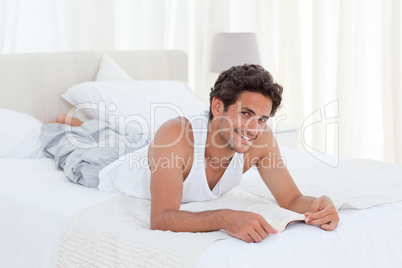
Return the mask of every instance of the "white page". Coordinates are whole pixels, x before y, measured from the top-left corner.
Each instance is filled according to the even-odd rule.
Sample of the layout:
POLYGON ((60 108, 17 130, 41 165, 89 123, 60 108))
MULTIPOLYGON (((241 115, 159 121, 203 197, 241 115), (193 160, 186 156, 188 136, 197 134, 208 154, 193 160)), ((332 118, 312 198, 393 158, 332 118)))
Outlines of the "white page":
POLYGON ((280 232, 282 232, 290 222, 299 220, 304 222, 305 217, 304 215, 288 210, 282 208, 276 205, 262 204, 259 204, 248 207, 247 210, 259 214, 264 217, 271 226, 280 232))

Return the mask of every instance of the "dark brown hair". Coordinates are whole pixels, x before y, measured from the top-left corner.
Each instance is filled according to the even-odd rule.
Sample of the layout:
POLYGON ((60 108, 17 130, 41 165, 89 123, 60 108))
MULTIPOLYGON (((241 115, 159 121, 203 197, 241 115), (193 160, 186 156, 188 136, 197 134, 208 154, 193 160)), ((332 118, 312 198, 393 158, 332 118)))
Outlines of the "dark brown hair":
POLYGON ((228 110, 229 106, 235 103, 240 93, 244 91, 257 92, 265 96, 270 97, 273 103, 270 116, 274 116, 281 103, 283 87, 275 82, 271 74, 259 65, 247 64, 238 66, 234 66, 220 74, 213 88, 211 88, 210 97, 210 104, 209 119, 213 119, 212 108, 211 110, 213 97, 220 99, 223 103, 225 112, 228 110))

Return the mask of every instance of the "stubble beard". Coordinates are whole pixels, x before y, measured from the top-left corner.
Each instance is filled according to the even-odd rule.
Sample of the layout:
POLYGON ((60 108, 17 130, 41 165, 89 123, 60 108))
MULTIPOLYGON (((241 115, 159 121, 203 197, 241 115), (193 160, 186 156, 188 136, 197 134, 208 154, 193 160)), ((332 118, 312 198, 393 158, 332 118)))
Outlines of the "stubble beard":
POLYGON ((220 139, 222 140, 227 147, 229 149, 235 152, 240 153, 238 149, 236 148, 234 138, 235 140, 235 135, 239 135, 236 132, 236 130, 230 127, 225 125, 221 122, 219 122, 218 127, 218 131, 220 139), (222 129, 228 129, 228 131, 227 132, 223 132, 222 129), (224 133, 228 133, 229 137, 225 137, 224 133))
POLYGON ((231 139, 229 136, 228 140, 222 133, 223 132, 219 132, 219 135, 221 139, 222 140, 226 143, 224 144, 227 145, 228 149, 229 149, 236 152, 236 149, 234 145, 233 136, 231 139))

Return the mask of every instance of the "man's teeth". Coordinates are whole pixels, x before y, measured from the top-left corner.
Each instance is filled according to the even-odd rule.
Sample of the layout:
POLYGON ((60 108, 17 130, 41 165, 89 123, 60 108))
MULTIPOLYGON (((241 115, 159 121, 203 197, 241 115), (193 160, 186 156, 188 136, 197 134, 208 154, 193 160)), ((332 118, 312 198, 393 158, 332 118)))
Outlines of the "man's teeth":
POLYGON ((252 138, 249 138, 239 133, 238 133, 240 136, 248 141, 252 140, 250 139, 252 138))

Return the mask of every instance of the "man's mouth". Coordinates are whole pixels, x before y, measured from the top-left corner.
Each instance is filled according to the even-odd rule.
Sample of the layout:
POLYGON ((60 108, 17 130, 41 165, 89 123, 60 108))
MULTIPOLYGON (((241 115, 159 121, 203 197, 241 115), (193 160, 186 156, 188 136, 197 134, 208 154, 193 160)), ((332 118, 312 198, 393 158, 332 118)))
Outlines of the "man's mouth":
POLYGON ((247 142, 249 142, 254 139, 238 132, 236 132, 241 138, 247 142))

